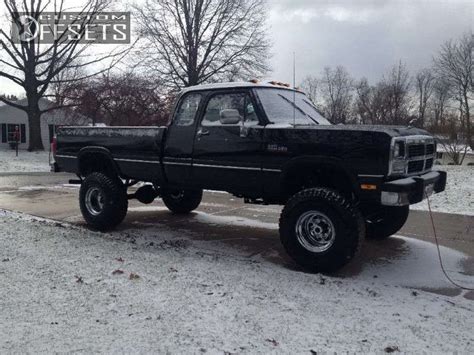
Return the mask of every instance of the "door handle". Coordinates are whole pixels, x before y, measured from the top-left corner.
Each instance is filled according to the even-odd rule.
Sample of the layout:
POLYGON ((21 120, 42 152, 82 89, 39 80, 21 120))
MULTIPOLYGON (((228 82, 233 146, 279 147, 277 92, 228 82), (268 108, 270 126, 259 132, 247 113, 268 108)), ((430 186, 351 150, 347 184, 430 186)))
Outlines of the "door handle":
POLYGON ((210 133, 210 131, 202 128, 199 128, 198 132, 197 130, 197 135, 198 137, 205 136, 209 135, 210 133))

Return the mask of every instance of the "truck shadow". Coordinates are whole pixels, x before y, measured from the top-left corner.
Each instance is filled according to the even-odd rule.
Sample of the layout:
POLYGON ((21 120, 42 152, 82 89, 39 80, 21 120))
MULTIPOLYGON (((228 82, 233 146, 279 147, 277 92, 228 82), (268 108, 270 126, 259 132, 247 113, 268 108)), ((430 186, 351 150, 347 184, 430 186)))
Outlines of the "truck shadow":
MULTIPOLYGON (((260 258, 280 266, 296 271, 305 271, 296 264, 286 253, 280 242, 277 223, 265 223, 238 217, 223 216, 198 212, 183 216, 173 214, 166 210, 146 211, 135 211, 131 210, 117 230, 126 231, 132 229, 147 229, 159 240, 161 231, 165 230, 174 235, 182 236, 192 241, 215 243, 221 244, 228 254, 236 254, 252 259, 260 258)), ((357 276, 368 265, 386 264, 393 260, 400 259, 407 251, 404 239, 390 238, 383 241, 365 241, 361 252, 351 263, 336 273, 330 275, 344 278, 357 276)))

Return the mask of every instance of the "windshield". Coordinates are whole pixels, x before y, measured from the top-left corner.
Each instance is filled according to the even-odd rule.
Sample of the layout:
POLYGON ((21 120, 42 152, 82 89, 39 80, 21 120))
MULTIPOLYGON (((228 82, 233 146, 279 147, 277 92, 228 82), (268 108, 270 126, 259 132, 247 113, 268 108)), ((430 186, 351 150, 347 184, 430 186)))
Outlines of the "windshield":
POLYGON ((256 91, 268 118, 273 123, 280 123, 293 124, 293 123, 301 125, 330 125, 331 123, 320 114, 318 112, 314 106, 306 96, 306 95, 300 92, 296 92, 289 90, 273 88, 259 88, 256 91))

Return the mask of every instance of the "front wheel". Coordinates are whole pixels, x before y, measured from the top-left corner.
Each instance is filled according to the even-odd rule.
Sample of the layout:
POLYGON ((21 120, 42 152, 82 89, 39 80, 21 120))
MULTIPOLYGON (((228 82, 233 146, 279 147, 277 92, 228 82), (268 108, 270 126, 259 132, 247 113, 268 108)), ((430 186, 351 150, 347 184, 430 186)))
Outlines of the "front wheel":
POLYGON ((162 199, 167 208, 174 213, 179 214, 183 214, 188 213, 192 211, 198 207, 201 202, 203 193, 202 189, 198 189, 194 190, 186 189, 182 190, 176 189, 165 189, 162 193, 162 199))
POLYGON ((310 188, 302 191, 293 196, 284 207, 280 219, 280 237, 283 245, 288 254, 300 265, 311 272, 329 272, 337 270, 347 263, 354 257, 360 246, 365 235, 365 228, 361 214, 349 201, 336 191, 324 188, 310 188))
POLYGON ((388 206, 381 206, 377 208, 377 211, 366 217, 366 222, 367 236, 368 238, 380 240, 385 239, 398 232, 404 225, 409 215, 409 206, 398 206, 394 207, 388 206))
POLYGON ((128 207, 128 201, 126 189, 118 177, 114 178, 110 177, 98 172, 94 172, 87 176, 84 180, 81 185, 79 196, 80 208, 83 216, 87 223, 95 229, 102 231, 111 229, 121 223, 126 215, 128 207))

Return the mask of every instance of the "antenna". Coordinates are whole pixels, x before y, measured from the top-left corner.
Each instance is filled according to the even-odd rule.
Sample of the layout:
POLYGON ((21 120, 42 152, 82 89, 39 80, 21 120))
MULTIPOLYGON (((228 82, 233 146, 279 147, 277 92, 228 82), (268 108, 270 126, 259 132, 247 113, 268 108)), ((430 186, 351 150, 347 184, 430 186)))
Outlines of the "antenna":
POLYGON ((296 84, 296 55, 294 51, 293 54, 293 123, 294 123, 293 127, 295 128, 296 124, 296 90, 295 92, 296 84))

